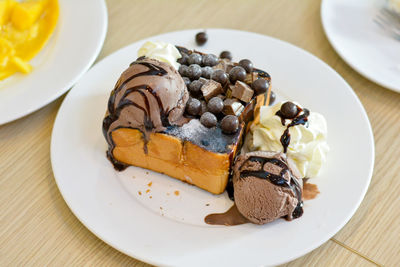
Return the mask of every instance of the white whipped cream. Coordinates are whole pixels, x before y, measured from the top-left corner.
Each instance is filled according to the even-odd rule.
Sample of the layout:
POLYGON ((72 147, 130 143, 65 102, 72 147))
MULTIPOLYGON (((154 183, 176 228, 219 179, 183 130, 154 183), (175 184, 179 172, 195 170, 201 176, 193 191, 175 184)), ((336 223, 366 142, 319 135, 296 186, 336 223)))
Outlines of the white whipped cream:
MULTIPOLYGON (((287 155, 295 164, 302 177, 312 178, 318 176, 322 166, 326 161, 327 154, 329 150, 327 142, 327 124, 325 119, 321 114, 314 112, 310 112, 308 119, 308 124, 304 125, 297 125, 289 128, 291 140, 287 150, 287 155)), ((273 151, 283 151, 283 147, 280 141, 281 137, 291 120, 285 120, 285 126, 282 125, 280 117, 274 114, 279 110, 284 102, 280 102, 271 107, 263 106, 260 110, 260 123, 251 126, 252 138, 247 138, 247 148, 252 151, 256 150, 273 151)))
POLYGON ((176 60, 182 57, 180 53, 177 48, 173 45, 169 43, 163 42, 159 42, 147 41, 147 42, 143 44, 141 48, 138 51, 138 57, 145 56, 149 58, 155 59, 163 62, 171 64, 176 69, 178 69, 180 65, 176 60))

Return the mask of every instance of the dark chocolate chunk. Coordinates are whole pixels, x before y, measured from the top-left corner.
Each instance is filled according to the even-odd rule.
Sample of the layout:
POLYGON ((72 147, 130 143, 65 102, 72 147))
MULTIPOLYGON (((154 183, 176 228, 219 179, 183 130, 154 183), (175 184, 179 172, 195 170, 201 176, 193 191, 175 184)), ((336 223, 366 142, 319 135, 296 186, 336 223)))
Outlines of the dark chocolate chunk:
POLYGON ((203 85, 209 81, 209 79, 206 79, 202 77, 200 77, 199 80, 203 85))
POLYGON ((193 93, 199 93, 203 84, 200 80, 195 80, 191 82, 188 87, 189 91, 193 93))
POLYGON ((229 73, 229 78, 232 84, 239 80, 240 81, 244 81, 246 78, 246 72, 244 68, 240 66, 236 66, 232 68, 229 73))
POLYGON ((270 94, 269 105, 271 105, 275 102, 276 98, 276 95, 271 89, 270 94))
POLYGON ((217 122, 217 119, 215 115, 210 112, 206 112, 202 115, 201 116, 200 121, 205 127, 210 128, 216 126, 217 122))
POLYGON ((215 114, 220 114, 218 113, 222 112, 224 105, 223 100, 219 97, 217 96, 210 99, 207 105, 208 111, 209 111, 215 114))
POLYGON ((283 117, 287 119, 291 119, 295 117, 297 115, 299 111, 297 105, 289 101, 287 102, 286 102, 282 105, 280 110, 283 117))
POLYGON ((227 51, 222 51, 220 54, 220 58, 224 58, 227 59, 232 60, 232 56, 231 52, 227 51))
POLYGON ((208 101, 213 97, 223 93, 223 89, 220 83, 217 82, 213 80, 208 80, 201 88, 201 90, 205 100, 208 101))
POLYGON ((188 67, 187 76, 192 80, 196 80, 200 78, 201 76, 202 71, 200 66, 197 64, 193 64, 188 67))
POLYGON ((192 53, 189 57, 188 59, 188 63, 189 65, 194 64, 196 64, 201 65, 202 63, 202 56, 200 54, 196 53, 192 53))
POLYGON ((248 103, 252 98, 254 94, 254 92, 250 87, 250 86, 245 83, 240 81, 236 81, 235 85, 230 87, 231 91, 231 96, 236 98, 246 103, 248 103))
POLYGON ((215 69, 220 69, 226 72, 227 73, 229 73, 231 69, 235 66, 234 63, 233 63, 227 59, 223 59, 219 60, 218 64, 213 67, 215 69))
POLYGON ((244 81, 245 83, 251 85, 252 83, 255 79, 255 77, 254 72, 250 72, 252 73, 248 73, 247 72, 246 77, 244 81))
POLYGON ((211 78, 213 80, 221 84, 221 85, 225 85, 227 83, 228 79, 228 75, 222 70, 215 70, 212 75, 211 78))
POLYGON ((197 33, 195 37, 195 42, 196 40, 197 45, 201 46, 205 44, 207 42, 208 38, 208 36, 206 32, 201 32, 197 33))
POLYGON ((181 64, 186 65, 188 64, 188 55, 185 53, 180 54, 183 56, 176 61, 181 64))
POLYGON ((239 116, 244 109, 244 106, 237 100, 233 98, 228 98, 223 101, 224 106, 223 109, 223 113, 226 115, 232 115, 239 116))
POLYGON ((246 59, 243 59, 239 61, 239 66, 243 67, 247 73, 251 73, 253 70, 253 64, 250 60, 246 59))
POLYGON ((201 103, 198 99, 194 98, 189 98, 186 105, 186 112, 190 115, 195 116, 200 114, 201 110, 201 103))
POLYGON ((221 128, 224 133, 229 134, 235 133, 238 130, 239 126, 239 121, 237 117, 233 115, 228 115, 224 117, 221 122, 221 128))
POLYGON ((216 55, 210 54, 205 54, 207 55, 203 55, 202 62, 204 66, 210 66, 212 67, 218 64, 218 59, 216 55))
POLYGON ((202 69, 202 77, 203 77, 207 79, 211 79, 211 76, 213 72, 214 71, 212 67, 208 66, 204 67, 202 69))
POLYGON ((257 96, 258 95, 263 94, 268 90, 269 86, 269 82, 266 80, 262 78, 259 78, 253 82, 251 86, 257 96))

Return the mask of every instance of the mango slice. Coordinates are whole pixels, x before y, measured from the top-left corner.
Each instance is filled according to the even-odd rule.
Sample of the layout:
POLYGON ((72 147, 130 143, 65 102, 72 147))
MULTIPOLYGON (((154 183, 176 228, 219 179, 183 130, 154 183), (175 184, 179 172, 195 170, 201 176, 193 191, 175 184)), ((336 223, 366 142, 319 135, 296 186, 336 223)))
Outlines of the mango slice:
POLYGON ((0 80, 7 78, 17 72, 28 74, 32 71, 32 67, 28 62, 39 53, 50 37, 54 30, 59 16, 59 6, 57 0, 27 0, 22 2, 18 2, 14 0, 0 0, 0 80))

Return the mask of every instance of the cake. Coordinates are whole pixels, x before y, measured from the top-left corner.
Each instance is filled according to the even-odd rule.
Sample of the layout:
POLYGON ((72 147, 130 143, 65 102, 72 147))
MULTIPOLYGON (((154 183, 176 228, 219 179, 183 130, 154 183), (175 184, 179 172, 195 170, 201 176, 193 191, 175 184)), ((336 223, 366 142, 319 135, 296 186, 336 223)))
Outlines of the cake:
POLYGON ((267 72, 254 68, 248 59, 235 63, 225 58, 219 58, 211 54, 206 54, 180 47, 176 47, 180 57, 172 64, 160 57, 156 59, 148 57, 149 49, 141 49, 146 56, 141 56, 122 73, 110 95, 107 112, 103 122, 103 133, 108 144, 107 156, 117 170, 122 170, 129 166, 137 166, 158 172, 194 185, 215 194, 220 194, 225 190, 235 157, 241 147, 243 137, 249 128, 249 123, 258 120, 260 106, 269 104, 271 78, 267 72), (179 65, 178 71, 174 66, 179 65))

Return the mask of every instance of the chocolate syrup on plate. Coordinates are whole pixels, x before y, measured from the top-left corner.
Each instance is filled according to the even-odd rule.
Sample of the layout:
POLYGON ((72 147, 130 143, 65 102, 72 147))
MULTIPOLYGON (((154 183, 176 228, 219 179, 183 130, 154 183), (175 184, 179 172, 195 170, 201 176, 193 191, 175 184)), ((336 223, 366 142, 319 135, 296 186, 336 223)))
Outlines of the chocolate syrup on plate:
POLYGON ((238 210, 235 204, 229 209, 229 210, 224 213, 216 213, 207 215, 204 219, 205 223, 213 225, 222 225, 231 226, 238 225, 250 222, 250 221, 245 218, 238 210))

